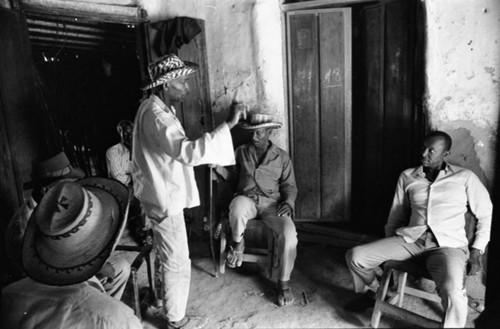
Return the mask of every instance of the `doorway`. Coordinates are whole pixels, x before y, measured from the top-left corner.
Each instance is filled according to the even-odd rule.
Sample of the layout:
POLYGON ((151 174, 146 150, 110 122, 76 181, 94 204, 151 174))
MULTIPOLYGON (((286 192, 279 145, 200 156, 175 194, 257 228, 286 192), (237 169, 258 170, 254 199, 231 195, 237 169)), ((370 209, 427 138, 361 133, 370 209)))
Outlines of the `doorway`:
POLYGON ((293 10, 286 12, 287 24, 288 98, 291 138, 291 151, 296 173, 299 191, 296 216, 300 220, 311 220, 352 226, 361 231, 382 235, 398 176, 402 170, 415 164, 415 155, 424 127, 421 103, 423 88, 423 12, 418 1, 395 0, 391 1, 368 1, 362 4, 335 6, 336 0, 329 7, 322 1, 322 7, 313 8, 305 2, 289 5, 293 10), (331 72, 338 72, 335 85, 331 83, 331 72), (307 9, 300 9, 301 4, 307 9))

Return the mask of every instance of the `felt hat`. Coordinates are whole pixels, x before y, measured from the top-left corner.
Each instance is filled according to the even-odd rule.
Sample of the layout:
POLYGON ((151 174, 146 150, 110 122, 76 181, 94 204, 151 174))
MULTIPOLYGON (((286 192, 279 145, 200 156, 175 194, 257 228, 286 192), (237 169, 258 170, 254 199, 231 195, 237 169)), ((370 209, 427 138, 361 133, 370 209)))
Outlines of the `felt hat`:
POLYGON ((28 189, 36 186, 34 185, 41 184, 43 185, 59 179, 68 179, 72 178, 76 179, 83 178, 85 175, 81 169, 72 167, 65 153, 61 152, 47 159, 36 162, 32 165, 31 181, 24 184, 24 188, 28 189))
POLYGON ((198 64, 186 61, 182 61, 179 57, 174 54, 169 54, 157 59, 155 62, 148 65, 149 81, 142 88, 142 90, 150 89, 177 78, 188 75, 194 72, 199 68, 198 64))
POLYGON ((89 279, 99 271, 115 247, 125 226, 128 209, 129 191, 126 186, 116 181, 105 178, 87 178, 74 182, 63 181, 57 183, 45 194, 29 220, 23 242, 22 255, 23 266, 28 276, 41 283, 58 286, 75 284, 89 279))
POLYGON ((248 113, 246 120, 239 123, 239 126, 244 129, 251 130, 262 128, 271 128, 275 129, 280 127, 281 129, 282 123, 273 120, 272 116, 268 114, 258 113, 248 113))

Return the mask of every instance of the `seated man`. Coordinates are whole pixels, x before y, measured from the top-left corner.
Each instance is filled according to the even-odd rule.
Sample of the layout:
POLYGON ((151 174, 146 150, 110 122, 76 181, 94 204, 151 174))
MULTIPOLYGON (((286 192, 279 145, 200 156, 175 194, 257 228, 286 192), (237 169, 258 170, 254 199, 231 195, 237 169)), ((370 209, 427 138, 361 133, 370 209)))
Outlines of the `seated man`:
MULTIPOLYGON (((26 228, 30 217, 37 205, 45 194, 57 183, 63 181, 74 181, 85 176, 84 172, 81 169, 72 167, 64 151, 56 155, 33 164, 32 171, 32 181, 25 186, 33 189, 31 195, 11 219, 5 231, 5 246, 8 257, 10 282, 18 280, 25 276, 21 262, 21 247, 26 228)), ((116 299, 120 300, 124 291, 130 272, 130 264, 124 259, 112 256, 99 271, 96 276, 100 279, 107 293, 116 299)))
POLYGON ((103 178, 91 178, 77 182, 61 181, 55 184, 43 197, 31 216, 27 226, 22 246, 22 264, 28 277, 9 285, 2 290, 0 328, 52 328, 137 329, 142 328, 140 321, 126 305, 106 294, 104 288, 95 277, 104 265, 123 230, 125 219, 125 204, 128 197, 128 190, 122 185, 112 180, 103 178))
POLYGON ((272 129, 281 127, 281 124, 276 122, 255 120, 256 115, 249 115, 249 121, 240 125, 243 129, 250 129, 253 133, 251 142, 241 146, 236 150, 236 165, 234 175, 238 180, 236 194, 229 206, 229 221, 232 231, 233 242, 226 261, 229 267, 241 266, 244 247, 244 233, 248 220, 258 218, 264 222, 274 232, 277 242, 277 253, 279 264, 278 297, 278 302, 280 306, 292 304, 294 299, 289 283, 290 277, 296 256, 297 234, 292 217, 297 190, 292 163, 287 153, 272 143, 269 139, 272 129))
POLYGON ((468 242, 465 229, 465 215, 469 207, 478 220, 475 237, 470 254, 471 272, 478 271, 480 264, 480 258, 489 240, 492 214, 492 205, 488 192, 476 175, 469 170, 446 163, 445 158, 450 152, 452 142, 449 135, 440 131, 433 131, 425 137, 421 155, 421 166, 403 171, 399 178, 393 202, 385 229, 386 238, 367 244, 355 247, 347 252, 346 261, 354 280, 354 288, 357 293, 366 293, 363 297, 347 304, 346 309, 353 311, 360 311, 374 305, 374 292, 379 288, 374 269, 387 260, 404 260, 417 256, 425 257, 428 270, 436 284, 436 289, 441 299, 445 312, 444 327, 464 327, 466 323, 468 304, 464 283, 466 264, 469 257, 468 242))
POLYGON ((132 143, 133 123, 128 120, 121 120, 117 125, 117 131, 120 137, 120 143, 114 145, 109 148, 106 153, 106 160, 109 177, 115 179, 128 186, 132 184, 131 179, 131 151, 132 143))

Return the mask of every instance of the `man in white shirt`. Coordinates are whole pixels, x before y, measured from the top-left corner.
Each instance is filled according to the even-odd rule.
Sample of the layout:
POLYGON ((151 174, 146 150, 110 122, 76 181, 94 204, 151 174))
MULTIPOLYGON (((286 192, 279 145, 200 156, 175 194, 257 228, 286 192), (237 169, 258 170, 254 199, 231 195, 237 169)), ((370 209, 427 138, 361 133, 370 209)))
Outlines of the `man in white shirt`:
POLYGON ((132 122, 128 120, 121 120, 117 125, 117 131, 120 137, 120 143, 114 145, 109 148, 106 153, 106 159, 109 177, 117 180, 126 185, 131 185, 131 154, 133 126, 132 122))
POLYGON ((489 242, 492 212, 492 204, 488 192, 476 175, 470 170, 446 163, 444 159, 450 152, 452 142, 449 135, 440 131, 433 131, 425 137, 421 155, 421 166, 403 171, 399 178, 393 202, 385 229, 386 238, 367 244, 355 247, 347 252, 346 261, 354 280, 354 288, 357 293, 366 293, 361 299, 346 304, 346 309, 352 311, 360 311, 374 305, 374 293, 378 288, 378 282, 375 276, 375 268, 387 260, 405 260, 417 256, 425 257, 428 270, 436 284, 436 289, 441 298, 445 312, 444 327, 465 327, 467 315, 467 299, 464 283, 467 259, 471 265, 471 274, 478 271, 480 267, 481 256, 489 242), (468 209, 477 217, 475 237, 469 254, 468 242, 465 230, 465 215, 468 209))
POLYGON ((185 77, 196 71, 198 67, 195 63, 184 62, 174 55, 165 55, 148 66, 150 81, 143 89, 147 90, 151 89, 151 96, 142 102, 134 120, 132 173, 135 196, 140 200, 142 208, 152 225, 155 247, 161 262, 163 307, 163 315, 167 321, 167 328, 201 328, 207 325, 208 319, 204 317, 186 316, 186 310, 191 272, 191 265, 183 209, 200 205, 199 195, 194 175, 193 166, 205 164, 214 164, 223 166, 235 164, 234 152, 230 131, 247 112, 241 107, 234 108, 228 121, 222 123, 212 131, 193 141, 188 139, 180 122, 176 117, 173 103, 182 101, 190 89, 185 77))

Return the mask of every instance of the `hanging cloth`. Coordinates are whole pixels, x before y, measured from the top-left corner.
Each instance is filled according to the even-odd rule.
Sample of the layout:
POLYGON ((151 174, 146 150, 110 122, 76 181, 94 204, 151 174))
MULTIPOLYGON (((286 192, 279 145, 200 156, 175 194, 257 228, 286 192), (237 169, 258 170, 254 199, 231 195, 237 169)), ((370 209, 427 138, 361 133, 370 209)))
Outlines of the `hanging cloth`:
POLYGON ((201 32, 201 27, 195 18, 184 17, 178 17, 153 24, 152 25, 153 28, 159 31, 154 41, 153 45, 154 49, 159 56, 162 56, 168 54, 178 54, 178 50, 181 46, 190 42, 195 36, 201 32))

